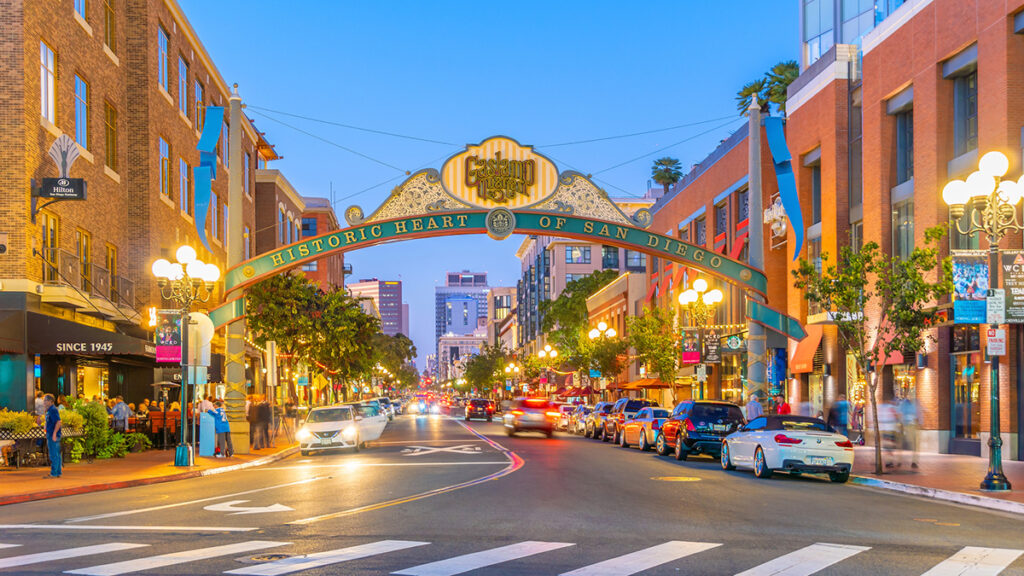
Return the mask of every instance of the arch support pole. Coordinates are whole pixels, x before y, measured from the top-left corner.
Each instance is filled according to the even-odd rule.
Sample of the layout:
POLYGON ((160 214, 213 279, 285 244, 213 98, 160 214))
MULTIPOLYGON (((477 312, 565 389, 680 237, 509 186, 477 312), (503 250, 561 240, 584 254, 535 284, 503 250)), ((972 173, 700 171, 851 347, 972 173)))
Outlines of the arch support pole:
MULTIPOLYGON (((749 225, 748 265, 759 270, 764 270, 763 216, 761 174, 761 113, 758 99, 754 97, 748 110, 748 183, 749 225)), ((747 358, 747 379, 744 389, 745 395, 756 393, 764 399, 767 393, 767 373, 766 364, 767 358, 766 335, 764 326, 748 319, 747 358)), ((746 297, 764 304, 764 298, 747 290, 746 297)))

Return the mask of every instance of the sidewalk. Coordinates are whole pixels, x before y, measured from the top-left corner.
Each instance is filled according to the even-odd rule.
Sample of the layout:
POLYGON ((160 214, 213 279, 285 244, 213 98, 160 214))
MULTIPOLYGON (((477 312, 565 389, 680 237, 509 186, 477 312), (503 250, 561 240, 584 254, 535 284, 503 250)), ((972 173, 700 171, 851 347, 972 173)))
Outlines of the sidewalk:
POLYGON ((115 458, 90 462, 83 461, 76 464, 65 463, 62 476, 56 479, 43 479, 49 473, 49 467, 0 468, 0 506, 4 505, 98 491, 166 482, 204 476, 257 466, 285 458, 297 452, 297 444, 279 443, 276 448, 257 450, 245 455, 237 454, 230 458, 195 457, 195 467, 180 468, 173 466, 174 450, 150 450, 140 453, 128 453, 125 458, 115 458))
POLYGON ((910 465, 910 456, 896 453, 894 459, 900 466, 886 469, 883 475, 874 475, 874 447, 867 446, 855 448, 855 463, 851 480, 854 484, 1008 512, 1024 515, 1024 462, 1007 460, 1003 461, 1004 472, 1014 490, 1001 492, 981 491, 979 485, 988 470, 988 459, 968 456, 923 453, 918 456, 919 468, 913 469, 910 465))

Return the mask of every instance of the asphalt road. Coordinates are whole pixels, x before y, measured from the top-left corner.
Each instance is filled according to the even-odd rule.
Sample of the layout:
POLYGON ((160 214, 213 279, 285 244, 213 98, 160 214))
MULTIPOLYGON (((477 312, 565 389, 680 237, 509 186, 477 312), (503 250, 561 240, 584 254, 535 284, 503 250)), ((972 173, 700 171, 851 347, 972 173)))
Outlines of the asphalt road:
POLYGON ((360 453, 342 452, 290 458, 264 467, 198 479, 0 507, 0 574, 349 574, 495 574, 538 575, 581 574, 804 575, 811 574, 922 575, 1024 575, 1024 522, 1022 518, 836 484, 809 476, 758 480, 748 472, 723 472, 715 461, 698 457, 685 462, 561 433, 551 440, 536 434, 506 438, 498 423, 464 422, 436 416, 402 416, 390 425, 379 442, 360 453))

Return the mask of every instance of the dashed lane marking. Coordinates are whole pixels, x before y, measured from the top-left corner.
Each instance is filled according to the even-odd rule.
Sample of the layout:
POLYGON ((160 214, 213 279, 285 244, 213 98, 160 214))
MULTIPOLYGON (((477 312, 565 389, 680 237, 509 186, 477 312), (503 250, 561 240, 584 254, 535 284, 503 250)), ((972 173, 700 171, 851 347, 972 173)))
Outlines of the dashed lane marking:
POLYGON ((675 476, 665 476, 661 477, 652 477, 651 480, 659 481, 672 482, 698 482, 702 480, 701 478, 697 477, 675 476))

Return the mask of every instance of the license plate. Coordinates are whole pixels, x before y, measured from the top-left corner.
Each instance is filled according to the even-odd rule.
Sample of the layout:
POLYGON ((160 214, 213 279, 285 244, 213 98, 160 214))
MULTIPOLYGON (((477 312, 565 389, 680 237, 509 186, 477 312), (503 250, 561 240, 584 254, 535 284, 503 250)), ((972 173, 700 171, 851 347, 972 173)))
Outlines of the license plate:
POLYGON ((320 445, 324 446, 328 446, 332 444, 332 439, 330 438, 320 438, 320 445))
POLYGON ((724 425, 714 424, 716 425, 712 425, 712 430, 714 431, 718 431, 720 432, 729 430, 728 429, 728 425, 724 425))
POLYGON ((524 415, 524 420, 533 421, 539 420, 541 419, 540 415, 536 414, 529 413, 524 415))
POLYGON ((830 466, 834 464, 834 459, 831 457, 822 457, 812 456, 807 458, 808 463, 812 465, 830 466))

